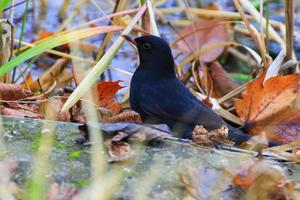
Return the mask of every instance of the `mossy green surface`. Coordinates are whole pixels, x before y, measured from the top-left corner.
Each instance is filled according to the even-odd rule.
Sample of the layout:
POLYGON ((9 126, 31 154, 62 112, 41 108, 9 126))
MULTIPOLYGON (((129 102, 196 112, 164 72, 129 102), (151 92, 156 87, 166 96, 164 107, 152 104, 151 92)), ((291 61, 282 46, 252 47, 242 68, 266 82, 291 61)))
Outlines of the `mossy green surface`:
MULTIPOLYGON (((182 199, 184 193, 183 186, 179 180, 179 175, 184 175, 188 173, 190 169, 201 166, 205 168, 218 170, 226 164, 231 167, 238 166, 249 159, 255 159, 251 155, 238 153, 217 151, 210 149, 199 148, 190 145, 177 142, 168 141, 152 144, 144 145, 131 145, 135 153, 133 158, 126 162, 119 162, 112 164, 108 164, 108 171, 117 166, 122 172, 122 178, 119 187, 115 193, 115 197, 126 199, 132 199, 132 195, 148 187, 148 199, 182 199)), ((90 173, 90 147, 76 144, 76 139, 81 137, 77 128, 77 124, 71 123, 54 122, 39 120, 32 120, 2 117, 4 130, 2 136, 5 142, 6 148, 6 157, 18 161, 19 169, 15 177, 16 182, 23 188, 31 177, 31 168, 35 157, 35 153, 38 146, 44 123, 52 123, 56 126, 55 139, 50 160, 52 165, 49 176, 52 182, 56 182, 68 187, 82 188, 89 184, 90 173)), ((300 180, 299 171, 299 166, 295 165, 285 165, 289 168, 290 176, 295 180, 300 180)))

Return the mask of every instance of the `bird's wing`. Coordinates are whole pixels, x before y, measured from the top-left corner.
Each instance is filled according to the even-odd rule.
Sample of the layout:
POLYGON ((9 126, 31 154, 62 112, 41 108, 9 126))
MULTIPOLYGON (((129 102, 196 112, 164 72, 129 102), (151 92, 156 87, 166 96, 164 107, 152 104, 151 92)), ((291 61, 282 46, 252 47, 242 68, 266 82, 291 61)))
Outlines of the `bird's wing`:
POLYGON ((141 94, 140 98, 140 103, 142 110, 150 116, 162 117, 171 119, 189 124, 199 124, 209 128, 219 128, 223 124, 224 124, 221 118, 209 108, 204 104, 193 96, 183 84, 179 81, 169 80, 165 80, 165 81, 144 87, 141 94))

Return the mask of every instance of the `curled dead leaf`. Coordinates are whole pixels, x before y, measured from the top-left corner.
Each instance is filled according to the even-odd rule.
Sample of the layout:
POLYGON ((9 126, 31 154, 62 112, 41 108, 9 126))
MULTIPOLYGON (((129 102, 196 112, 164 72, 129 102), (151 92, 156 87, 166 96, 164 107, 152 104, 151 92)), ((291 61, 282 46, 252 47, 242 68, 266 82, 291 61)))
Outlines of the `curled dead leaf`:
POLYGON ((15 84, 0 83, 0 100, 11 101, 22 99, 23 99, 32 95, 33 94, 29 91, 24 89, 22 86, 15 84))
POLYGON ((109 157, 109 162, 124 161, 128 160, 129 159, 133 156, 133 153, 129 144, 123 141, 114 141, 109 139, 105 141, 105 145, 108 149, 108 153, 110 158, 109 157))
POLYGON ((279 165, 275 165, 262 159, 261 161, 254 163, 241 171, 239 171, 243 173, 239 173, 234 176, 233 181, 234 184, 243 188, 246 194, 246 199, 256 200, 263 199, 267 200, 292 198, 294 190, 294 184, 284 175, 283 170, 279 165))
POLYGON ((14 109, 5 107, 0 107, 0 114, 2 115, 18 117, 24 118, 41 119, 44 117, 41 114, 32 112, 27 110, 18 109, 14 109))
POLYGON ((233 145, 233 141, 232 143, 228 138, 228 129, 226 125, 224 125, 218 129, 212 130, 213 131, 208 131, 202 126, 198 125, 194 128, 193 132, 192 139, 194 143, 207 146, 210 146, 214 144, 222 144, 233 145))

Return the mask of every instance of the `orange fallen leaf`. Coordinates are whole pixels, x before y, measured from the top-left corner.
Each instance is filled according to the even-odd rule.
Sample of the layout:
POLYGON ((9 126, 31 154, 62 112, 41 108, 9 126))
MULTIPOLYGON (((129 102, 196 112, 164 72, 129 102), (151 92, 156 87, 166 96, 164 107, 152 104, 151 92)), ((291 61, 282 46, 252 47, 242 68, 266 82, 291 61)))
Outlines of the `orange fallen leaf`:
POLYGON ((115 100, 115 94, 123 87, 119 85, 120 81, 114 81, 116 82, 110 81, 106 82, 102 82, 98 83, 99 101, 100 107, 103 107, 108 109, 114 114, 116 114, 120 112, 121 110, 121 104, 117 103, 115 100))
POLYGON ((32 95, 33 94, 29 91, 24 89, 22 86, 15 84, 0 83, 0 100, 12 101, 22 99, 32 95))
POLYGON ((242 95, 242 99, 235 100, 236 111, 238 115, 245 123, 247 128, 252 135, 257 135, 264 132, 269 140, 275 141, 281 143, 288 143, 297 139, 300 139, 300 131, 299 133, 300 125, 299 88, 300 75, 295 74, 291 75, 273 77, 269 79, 263 84, 265 74, 261 74, 257 79, 253 81, 247 86, 246 90, 242 95))
MULTIPOLYGON (((227 41, 227 28, 226 24, 222 23, 224 21, 218 20, 199 19, 193 23, 195 24, 186 27, 179 31, 181 37, 185 37, 177 43, 177 47, 184 52, 188 54, 192 54, 201 49, 218 43, 227 41), (196 33, 194 33, 195 31, 196 29, 196 33)), ((200 56, 200 61, 207 62, 211 62, 215 60, 223 53, 224 47, 222 46, 216 48, 210 49, 200 56)))

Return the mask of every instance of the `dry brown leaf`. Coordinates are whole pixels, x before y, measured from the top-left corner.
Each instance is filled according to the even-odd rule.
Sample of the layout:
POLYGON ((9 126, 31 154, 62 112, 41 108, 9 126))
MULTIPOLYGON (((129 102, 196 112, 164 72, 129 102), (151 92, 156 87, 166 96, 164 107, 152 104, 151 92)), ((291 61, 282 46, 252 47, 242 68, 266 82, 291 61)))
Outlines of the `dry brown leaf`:
POLYGON ((133 153, 129 144, 123 141, 113 141, 109 139, 105 141, 105 144, 108 149, 109 157, 110 155, 109 162, 124 161, 128 160, 129 159, 133 156, 133 153))
POLYGON ((40 107, 39 103, 26 104, 22 104, 17 102, 7 102, 4 104, 8 106, 5 106, 13 109, 20 109, 36 113, 39 113, 40 111, 40 107))
POLYGON ((15 84, 0 83, 0 100, 11 101, 27 98, 26 97, 33 95, 32 94, 30 91, 24 89, 22 86, 15 84))
POLYGON ((209 75, 209 70, 207 66, 208 65, 203 64, 202 66, 198 68, 198 72, 201 85, 201 86, 203 89, 206 95, 211 97, 213 93, 213 89, 214 85, 213 84, 213 80, 210 74, 209 75))
MULTIPOLYGON (((195 24, 186 27, 179 31, 181 37, 188 36, 181 40, 177 43, 177 47, 188 54, 192 54, 197 51, 201 49, 218 43, 227 41, 227 26, 219 20, 199 19, 193 23, 195 24), (195 29, 198 32, 194 33, 195 29), (195 36, 196 33, 196 38, 195 36), (199 48, 198 46, 199 43, 199 48)), ((207 62, 211 62, 215 60, 223 53, 224 47, 214 48, 206 52, 200 56, 200 61, 207 62)))
POLYGON ((73 107, 72 107, 70 112, 71 114, 72 122, 81 123, 81 124, 85 124, 87 123, 87 119, 86 115, 83 111, 80 103, 75 104, 73 107))
POLYGON ((119 82, 121 81, 114 81, 116 82, 110 81, 106 82, 102 82, 98 83, 98 89, 99 95, 100 107, 103 107, 108 109, 114 114, 116 114, 120 112, 121 110, 121 104, 115 102, 115 96, 118 90, 119 90, 124 87, 119 85, 119 82))
POLYGON ((68 122, 71 120, 71 116, 69 112, 68 111, 62 112, 61 113, 61 108, 62 108, 64 104, 62 100, 59 98, 51 98, 46 101, 42 102, 41 107, 41 111, 47 119, 52 120, 63 121, 68 122))
POLYGON ((208 68, 209 69, 209 73, 213 81, 213 97, 218 98, 219 98, 227 94, 231 91, 239 87, 239 84, 234 81, 224 69, 219 62, 215 61, 216 62, 211 63, 208 68))
POLYGON ((19 109, 15 109, 3 107, 0 107, 0 114, 2 115, 18 117, 25 118, 41 119, 44 117, 41 114, 32 112, 30 111, 19 109))
POLYGON ((125 121, 129 122, 131 121, 132 122, 140 122, 140 123, 142 122, 141 119, 140 115, 136 112, 134 111, 129 110, 131 111, 126 111, 111 117, 107 118, 103 118, 102 121, 104 123, 108 123, 123 122, 127 122, 125 121))
POLYGON ((286 143, 300 139, 300 132, 298 131, 300 127, 300 120, 299 99, 298 95, 299 91, 299 83, 300 75, 295 74, 291 75, 273 77, 267 80, 263 87, 264 74, 261 74, 258 78, 250 83, 247 87, 245 92, 243 93, 242 98, 235 101, 236 111, 238 115, 245 123, 249 131, 253 135, 258 135, 264 132, 269 140, 281 143, 286 143))
POLYGON ((197 125, 194 129, 193 131, 192 138, 193 142, 197 143, 198 144, 210 145, 211 143, 210 139, 209 141, 208 130, 206 129, 202 126, 197 125))
POLYGON ((214 61, 208 65, 204 65, 200 68, 199 69, 199 75, 201 82, 201 86, 208 96, 216 98, 219 98, 225 95, 231 91, 239 87, 239 84, 235 82, 223 68, 219 62, 218 61, 214 61))
POLYGON ((259 161, 250 165, 245 169, 240 170, 240 172, 233 177, 233 181, 234 185, 243 188, 246 194, 246 199, 256 200, 265 199, 263 200, 284 199, 291 199, 294 191, 293 183, 284 175, 283 170, 279 165, 274 166, 274 165, 264 160, 259 161))
POLYGON ((221 128, 210 131, 208 131, 202 126, 200 125, 196 125, 193 131, 192 139, 194 143, 207 146, 210 146, 214 144, 222 144, 233 145, 233 144, 228 138, 228 129, 226 125, 223 125, 221 128))

